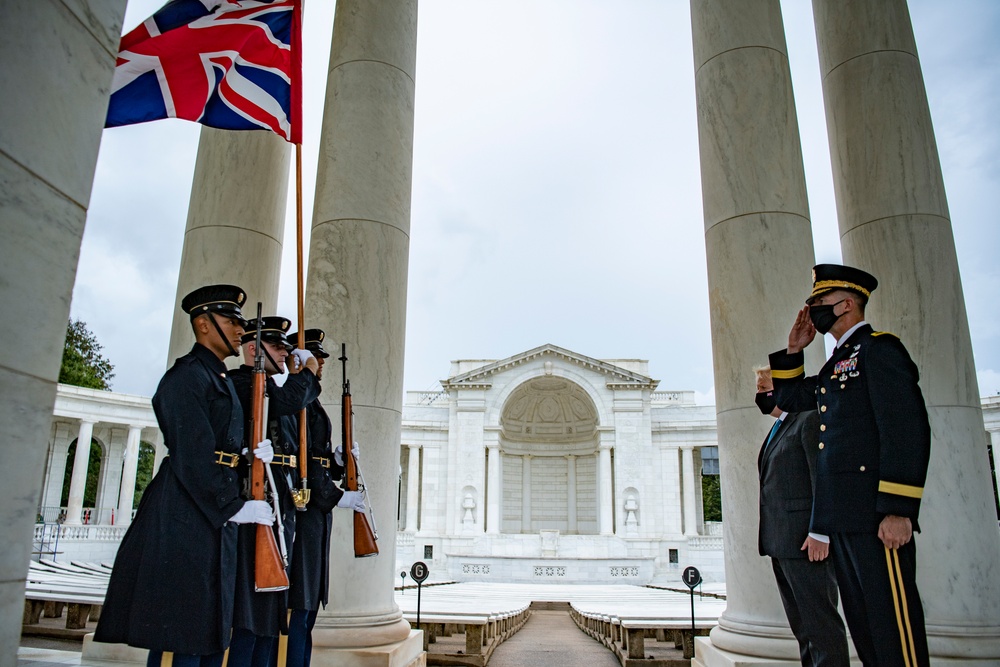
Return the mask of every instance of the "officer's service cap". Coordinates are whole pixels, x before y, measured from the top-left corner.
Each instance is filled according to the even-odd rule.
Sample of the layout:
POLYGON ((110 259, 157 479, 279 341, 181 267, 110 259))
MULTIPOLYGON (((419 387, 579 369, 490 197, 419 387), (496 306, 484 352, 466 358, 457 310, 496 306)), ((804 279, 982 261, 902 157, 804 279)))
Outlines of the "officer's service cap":
MULTIPOLYGON (((294 344, 290 342, 287 336, 287 332, 290 327, 291 322, 286 318, 278 316, 261 317, 261 336, 262 340, 276 345, 283 346, 288 350, 294 349, 294 344)), ((249 321, 242 339, 242 343, 252 342, 256 340, 257 318, 249 321)))
POLYGON ((246 299, 246 294, 239 286, 219 284, 203 286, 186 295, 182 300, 181 305, 182 310, 190 315, 192 320, 201 315, 208 313, 216 313, 223 316, 236 318, 246 329, 247 321, 240 310, 246 299))
MULTIPOLYGON (((304 331, 304 341, 305 349, 314 354, 314 356, 321 358, 329 358, 330 354, 326 352, 322 345, 326 333, 321 329, 308 329, 304 331)), ((298 331, 289 335, 289 339, 293 341, 298 341, 298 331)))
POLYGON ((847 266, 831 264, 818 264, 813 269, 813 287, 812 292, 806 300, 807 304, 822 295, 835 290, 848 290, 862 295, 867 299, 877 286, 878 282, 876 278, 863 270, 847 266))

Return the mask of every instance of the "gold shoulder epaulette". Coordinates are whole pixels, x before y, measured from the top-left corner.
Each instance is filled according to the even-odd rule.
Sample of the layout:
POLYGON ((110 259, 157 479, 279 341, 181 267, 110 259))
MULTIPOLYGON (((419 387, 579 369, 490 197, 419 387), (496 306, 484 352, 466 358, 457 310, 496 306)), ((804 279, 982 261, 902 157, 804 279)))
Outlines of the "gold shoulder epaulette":
POLYGON ((897 335, 890 332, 880 331, 873 331, 871 335, 874 337, 876 336, 887 335, 894 337, 898 339, 899 338, 897 335))

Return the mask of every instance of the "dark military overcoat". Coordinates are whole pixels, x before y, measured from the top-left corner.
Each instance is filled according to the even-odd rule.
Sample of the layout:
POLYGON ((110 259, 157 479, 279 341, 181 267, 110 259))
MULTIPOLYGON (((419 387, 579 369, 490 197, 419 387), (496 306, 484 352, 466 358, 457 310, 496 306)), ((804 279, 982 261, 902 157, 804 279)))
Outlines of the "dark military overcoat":
POLYGON ((930 454, 930 427, 924 401, 918 383, 919 373, 900 340, 892 334, 876 332, 867 323, 853 332, 834 352, 817 376, 804 376, 804 353, 788 354, 785 350, 769 355, 777 404, 785 411, 819 410, 820 423, 815 494, 810 532, 822 534, 876 531, 886 514, 910 518, 915 530, 930 454))
POLYGON ((344 469, 336 463, 333 456, 332 433, 332 423, 318 398, 307 407, 307 418, 310 453, 308 480, 311 491, 310 500, 305 511, 299 513, 296 523, 294 547, 290 574, 289 609, 318 610, 321 602, 324 606, 328 603, 330 538, 332 527, 332 511, 344 493, 334 482, 342 478, 344 469))
MULTIPOLYGON (((276 637, 282 631, 286 631, 287 591, 267 592, 256 592, 254 587, 256 524, 240 525, 237 548, 237 578, 233 626, 239 628, 249 630, 255 635, 276 637)), ((311 372, 304 370, 296 374, 290 374, 282 386, 278 386, 271 377, 267 379, 265 392, 268 399, 268 420, 265 436, 272 440, 275 456, 298 455, 298 413, 319 395, 319 379, 311 372)), ((299 480, 296 468, 271 463, 271 469, 281 510, 285 541, 291 557, 297 514, 291 494, 291 489, 298 485, 299 480)), ((248 420, 251 418, 253 367, 245 365, 231 373, 236 390, 248 420)), ((252 455, 249 451, 239 469, 242 481, 250 477, 252 455)), ((257 444, 248 442, 244 445, 249 449, 257 444)))
POLYGON ((178 359, 162 379, 151 402, 169 454, 142 496, 136 515, 119 548, 94 640, 125 644, 154 650, 203 655, 223 651, 230 641, 236 571, 236 524, 226 523, 243 505, 236 469, 217 463, 217 459, 239 454, 243 439, 244 415, 223 363, 209 350, 197 343, 190 353, 178 359))

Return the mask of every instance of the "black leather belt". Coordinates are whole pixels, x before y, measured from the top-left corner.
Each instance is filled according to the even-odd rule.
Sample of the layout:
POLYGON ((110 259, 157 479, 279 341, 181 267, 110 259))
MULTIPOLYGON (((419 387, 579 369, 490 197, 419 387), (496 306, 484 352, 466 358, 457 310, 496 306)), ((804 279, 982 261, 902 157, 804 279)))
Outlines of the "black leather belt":
POLYGON ((271 462, 272 465, 281 466, 296 467, 297 463, 297 457, 294 455, 283 455, 275 454, 271 462))
POLYGON ((320 466, 324 468, 329 469, 331 466, 330 458, 322 457, 312 457, 314 461, 317 461, 320 465, 320 466))

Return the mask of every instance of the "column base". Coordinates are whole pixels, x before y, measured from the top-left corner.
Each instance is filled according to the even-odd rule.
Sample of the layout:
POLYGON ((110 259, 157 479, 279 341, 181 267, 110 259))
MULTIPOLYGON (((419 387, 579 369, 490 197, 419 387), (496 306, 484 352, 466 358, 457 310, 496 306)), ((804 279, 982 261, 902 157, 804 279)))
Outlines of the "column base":
POLYGON ((93 632, 84 636, 80 665, 88 666, 110 664, 121 667, 125 665, 146 665, 148 650, 134 647, 123 644, 115 644, 99 642, 95 642, 93 632))
MULTIPOLYGON (((692 667, 794 667, 802 664, 798 659, 788 660, 776 658, 747 655, 727 651, 717 647, 713 644, 710 637, 695 637, 695 654, 691 662, 692 667)), ((860 665, 860 662, 852 661, 852 665, 860 665)))
POLYGON ((314 645, 310 664, 319 667, 426 667, 426 654, 423 650, 423 631, 411 630, 408 637, 402 641, 385 645, 360 648, 325 648, 314 645))

